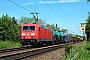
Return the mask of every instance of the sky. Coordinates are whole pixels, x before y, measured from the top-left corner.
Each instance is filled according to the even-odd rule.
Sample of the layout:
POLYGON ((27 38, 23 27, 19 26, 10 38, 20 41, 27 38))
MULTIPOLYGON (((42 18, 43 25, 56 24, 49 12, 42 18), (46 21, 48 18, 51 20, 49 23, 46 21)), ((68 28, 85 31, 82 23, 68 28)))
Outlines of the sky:
POLYGON ((19 20, 21 16, 22 17, 23 16, 27 17, 31 17, 33 16, 29 13, 33 12, 37 12, 39 13, 38 15, 39 19, 40 17, 41 19, 46 21, 46 23, 53 24, 57 24, 60 29, 67 29, 68 31, 68 33, 77 34, 82 35, 83 32, 80 32, 80 23, 86 23, 86 20, 88 16, 88 12, 90 12, 90 2, 86 3, 88 2, 85 0, 1 0, 0 3, 0 18, 3 14, 4 16, 7 12, 9 16, 14 17, 19 20))

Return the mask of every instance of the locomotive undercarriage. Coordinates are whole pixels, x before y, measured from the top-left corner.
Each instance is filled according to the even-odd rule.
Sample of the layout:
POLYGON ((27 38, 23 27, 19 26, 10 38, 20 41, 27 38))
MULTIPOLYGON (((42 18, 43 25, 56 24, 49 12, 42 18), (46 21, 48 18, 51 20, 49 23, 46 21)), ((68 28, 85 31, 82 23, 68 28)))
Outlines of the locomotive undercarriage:
POLYGON ((32 45, 37 43, 38 42, 34 39, 30 40, 29 39, 23 40, 24 39, 20 40, 20 44, 22 44, 22 46, 27 45, 32 45))
POLYGON ((23 40, 25 39, 21 39, 20 42, 21 45, 22 43, 22 46, 27 45, 37 45, 50 44, 51 46, 52 42, 53 41, 49 41, 39 40, 38 41, 34 39, 30 40, 30 39, 23 40))
POLYGON ((54 36, 54 40, 50 39, 41 39, 35 40, 37 39, 20 39, 20 44, 22 44, 22 46, 27 45, 41 45, 46 44, 50 45, 54 44, 63 43, 65 41, 61 39, 64 39, 60 37, 62 36, 57 37, 59 36, 54 36))

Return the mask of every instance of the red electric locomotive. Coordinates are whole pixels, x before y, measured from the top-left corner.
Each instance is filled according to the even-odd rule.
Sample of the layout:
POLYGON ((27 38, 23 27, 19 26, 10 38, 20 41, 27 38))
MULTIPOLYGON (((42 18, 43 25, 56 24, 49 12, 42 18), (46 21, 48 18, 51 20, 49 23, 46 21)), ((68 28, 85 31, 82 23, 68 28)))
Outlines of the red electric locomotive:
POLYGON ((53 42, 53 35, 52 30, 46 27, 44 27, 39 24, 23 24, 20 32, 20 43, 23 45, 33 45, 39 43, 39 44, 49 42, 53 42))

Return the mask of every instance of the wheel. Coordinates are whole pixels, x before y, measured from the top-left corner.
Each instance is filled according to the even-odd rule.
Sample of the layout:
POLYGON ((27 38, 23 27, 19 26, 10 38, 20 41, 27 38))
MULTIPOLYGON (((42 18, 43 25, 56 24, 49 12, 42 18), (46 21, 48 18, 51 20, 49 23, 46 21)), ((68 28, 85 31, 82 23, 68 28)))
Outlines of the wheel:
POLYGON ((25 44, 22 44, 22 46, 25 46, 25 44))

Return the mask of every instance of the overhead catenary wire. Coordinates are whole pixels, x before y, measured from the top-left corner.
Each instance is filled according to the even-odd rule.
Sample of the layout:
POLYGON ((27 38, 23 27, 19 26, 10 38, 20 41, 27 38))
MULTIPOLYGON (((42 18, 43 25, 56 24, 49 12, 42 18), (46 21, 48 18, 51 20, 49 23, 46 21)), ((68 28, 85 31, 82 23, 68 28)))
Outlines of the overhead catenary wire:
MULTIPOLYGON (((61 7, 59 3, 58 2, 59 9, 60 7, 62 11, 69 20, 70 20, 67 15, 61 7)), ((80 26, 78 26, 75 24, 74 23, 75 28, 80 28, 80 26)), ((80 30, 79 29, 79 31, 80 31, 80 30)))
MULTIPOLYGON (((53 8, 46 2, 43 0, 41 0, 47 4, 47 6, 48 6, 55 12, 66 21, 68 22, 68 24, 72 25, 71 26, 73 25, 64 18, 64 17, 53 8)), ((76 28, 77 27, 75 27, 75 28, 76 28)), ((73 27, 74 27, 74 26, 73 26, 73 27)))
MULTIPOLYGON (((58 2, 59 9, 60 7, 62 11, 69 20, 70 20, 70 17, 69 19, 67 15, 61 7, 59 3, 58 2)), ((74 23, 75 28, 80 28, 80 26, 78 26, 75 24, 74 23)), ((79 32, 81 31, 79 30, 78 30, 79 32)))
MULTIPOLYGON (((30 5, 35 9, 41 13, 49 18, 51 17, 49 17, 45 14, 39 10, 31 4, 28 5, 30 5)), ((30 3, 28 1, 24 0, 26 3, 30 3)), ((54 22, 50 20, 49 20, 47 21, 54 22)), ((43 19, 48 20, 46 18, 43 19)), ((41 17, 42 17, 42 16, 41 15, 41 17)))
MULTIPOLYGON (((10 0, 7 0, 14 4, 30 12, 33 12, 28 9, 14 2, 10 0)), ((46 4, 58 14, 60 15, 58 16, 60 16, 65 20, 70 24, 66 19, 63 18, 65 17, 62 16, 56 11, 49 5, 43 0, 46 4)), ((36 9, 35 7, 30 4, 30 5, 36 9)), ((24 0, 24 1, 28 2, 25 0, 24 0)))
POLYGON ((43 0, 42 1, 44 2, 55 12, 66 21, 72 26, 70 22, 69 22, 59 13, 47 3, 43 0))
MULTIPOLYGON (((34 12, 30 10, 14 2, 10 0, 7 0, 10 2, 24 9, 29 12, 34 12)), ((46 21, 47 19, 43 17, 46 21)), ((31 5, 33 7, 36 9, 35 7, 31 5)), ((40 17, 42 17, 41 15, 40 17)), ((48 21, 49 21, 49 20, 48 19, 48 21)), ((51 22, 51 21, 50 20, 50 22, 51 22)))
MULTIPOLYGON (((53 8, 47 3, 43 0, 48 6, 60 16, 71 25, 66 19, 53 8)), ((7 0, 14 4, 30 12, 32 12, 32 11, 16 3, 10 0, 7 0)), ((30 4, 32 7, 39 11, 37 8, 30 4)), ((28 2, 25 0, 24 0, 24 1, 28 2)), ((41 11, 40 10, 40 12, 41 12, 41 11)), ((44 15, 45 15, 45 14, 44 13, 44 15)), ((45 18, 44 17, 44 19, 45 19, 45 18)))
POLYGON ((30 12, 33 12, 28 9, 14 2, 10 0, 7 0, 14 4, 30 12))
MULTIPOLYGON (((61 7, 59 3, 58 2, 59 8, 61 8, 62 11, 69 20, 70 20, 67 15, 61 7)), ((78 27, 80 27, 75 24, 74 25, 78 27)))

